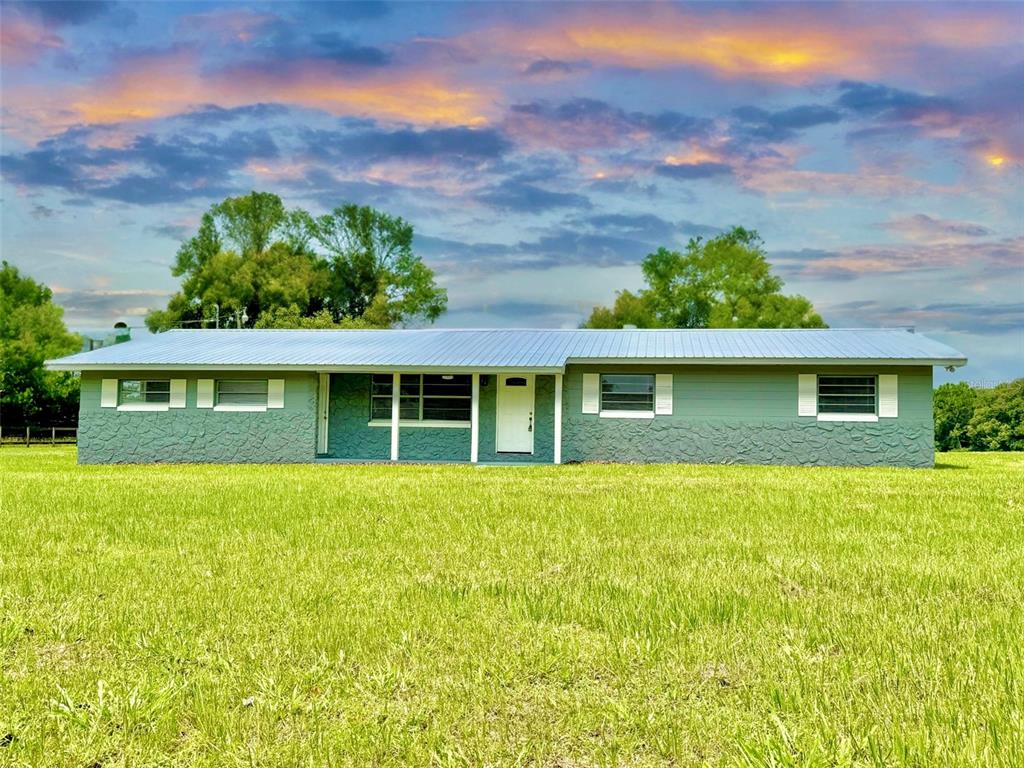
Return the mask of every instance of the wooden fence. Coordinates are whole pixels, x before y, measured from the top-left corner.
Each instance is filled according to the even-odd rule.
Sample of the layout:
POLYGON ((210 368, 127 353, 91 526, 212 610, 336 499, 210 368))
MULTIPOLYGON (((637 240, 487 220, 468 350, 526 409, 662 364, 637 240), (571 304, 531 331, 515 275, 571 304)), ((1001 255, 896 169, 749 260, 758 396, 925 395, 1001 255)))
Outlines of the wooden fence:
POLYGON ((77 444, 77 427, 41 427, 37 426, 11 429, 0 428, 0 447, 7 445, 52 445, 77 444))

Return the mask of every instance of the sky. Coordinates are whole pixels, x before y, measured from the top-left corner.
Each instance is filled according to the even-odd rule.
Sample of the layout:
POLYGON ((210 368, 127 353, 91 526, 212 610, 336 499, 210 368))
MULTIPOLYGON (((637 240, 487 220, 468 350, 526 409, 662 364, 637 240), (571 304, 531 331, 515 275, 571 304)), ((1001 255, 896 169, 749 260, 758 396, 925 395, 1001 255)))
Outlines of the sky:
POLYGON ((639 265, 646 253, 740 225, 758 230, 787 292, 805 294, 832 327, 910 326, 957 347, 971 359, 966 369, 937 377, 987 384, 1024 375, 1024 3, 916 4, 612 4, 3 2, 0 6, 0 110, 1 257, 51 287, 72 329, 110 328, 119 319, 136 326, 178 287, 169 270, 179 243, 195 231, 203 211, 226 196, 262 189, 317 214, 350 201, 406 217, 416 227, 415 247, 450 293, 444 327, 576 327, 595 304, 610 304, 618 290, 642 287, 639 265))

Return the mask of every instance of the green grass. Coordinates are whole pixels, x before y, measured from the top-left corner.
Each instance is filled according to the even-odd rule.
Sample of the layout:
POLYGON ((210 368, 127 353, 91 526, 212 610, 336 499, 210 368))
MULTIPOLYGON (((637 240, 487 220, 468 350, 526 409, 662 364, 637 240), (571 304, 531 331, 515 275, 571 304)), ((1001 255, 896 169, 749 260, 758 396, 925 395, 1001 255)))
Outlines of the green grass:
POLYGON ((1024 455, 943 454, 937 470, 668 466, 588 466, 501 468, 406 466, 76 466, 72 449, 5 447, 0 459, 0 765, 122 766, 519 765, 555 766, 612 765, 1024 765, 1024 455))

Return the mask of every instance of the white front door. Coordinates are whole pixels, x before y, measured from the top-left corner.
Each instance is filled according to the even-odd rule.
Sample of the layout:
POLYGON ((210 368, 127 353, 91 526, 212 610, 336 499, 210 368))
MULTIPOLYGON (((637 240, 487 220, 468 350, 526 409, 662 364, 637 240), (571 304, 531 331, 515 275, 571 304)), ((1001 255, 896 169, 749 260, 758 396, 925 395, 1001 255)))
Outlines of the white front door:
POLYGON ((534 445, 534 375, 530 374, 498 374, 496 433, 496 451, 508 453, 533 453, 534 445))

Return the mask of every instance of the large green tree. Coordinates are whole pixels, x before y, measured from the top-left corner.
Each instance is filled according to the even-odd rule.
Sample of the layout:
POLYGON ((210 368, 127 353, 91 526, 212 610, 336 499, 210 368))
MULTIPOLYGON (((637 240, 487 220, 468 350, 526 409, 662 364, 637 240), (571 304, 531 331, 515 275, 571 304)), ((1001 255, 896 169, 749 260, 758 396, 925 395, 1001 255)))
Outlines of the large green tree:
POLYGON ((631 324, 640 327, 691 328, 821 328, 827 325, 804 296, 782 294, 783 280, 772 273, 762 241, 756 231, 735 227, 713 239, 692 238, 682 253, 661 247, 642 261, 642 271, 647 287, 637 294, 626 291, 619 292, 614 307, 595 307, 583 327, 616 328, 631 324))
POLYGON ((446 309, 447 293, 435 283, 434 274, 413 251, 413 227, 403 220, 364 206, 344 205, 317 219, 301 209, 287 210, 276 194, 254 192, 215 204, 203 217, 197 233, 181 245, 171 273, 182 279, 180 290, 172 296, 166 309, 151 312, 146 323, 154 331, 177 327, 207 327, 213 322, 230 327, 322 327, 328 317, 332 327, 385 327, 417 321, 433 321, 446 309))
POLYGON ((972 450, 1024 451, 1024 379, 1017 379, 991 388, 978 390, 973 413, 966 429, 972 450))
POLYGON ((972 418, 977 397, 975 390, 966 382, 944 384, 936 388, 933 399, 933 409, 935 429, 935 445, 938 450, 945 451, 966 448, 970 446, 970 438, 968 434, 968 427, 972 418))
POLYGON ((51 289, 21 274, 18 269, 4 261, 0 267, 0 391, 0 417, 6 425, 49 425, 73 423, 77 414, 79 381, 73 374, 48 371, 44 368, 45 360, 63 356, 81 349, 81 338, 68 331, 63 320, 63 309, 53 303, 51 289))

